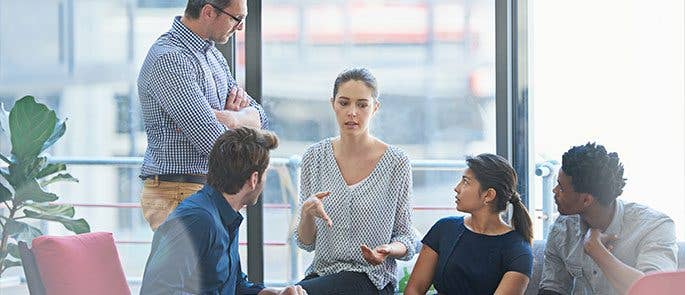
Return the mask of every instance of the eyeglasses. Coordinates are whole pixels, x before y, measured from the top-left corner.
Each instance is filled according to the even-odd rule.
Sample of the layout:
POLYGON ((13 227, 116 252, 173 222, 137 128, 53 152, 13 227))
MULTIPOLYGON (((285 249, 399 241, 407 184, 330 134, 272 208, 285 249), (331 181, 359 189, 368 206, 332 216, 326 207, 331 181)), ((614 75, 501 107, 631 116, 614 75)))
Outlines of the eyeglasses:
POLYGON ((215 5, 211 3, 206 3, 208 4, 214 8, 227 15, 233 19, 236 23, 234 26, 235 27, 239 27, 243 22, 244 24, 245 18, 239 18, 227 12, 215 5))

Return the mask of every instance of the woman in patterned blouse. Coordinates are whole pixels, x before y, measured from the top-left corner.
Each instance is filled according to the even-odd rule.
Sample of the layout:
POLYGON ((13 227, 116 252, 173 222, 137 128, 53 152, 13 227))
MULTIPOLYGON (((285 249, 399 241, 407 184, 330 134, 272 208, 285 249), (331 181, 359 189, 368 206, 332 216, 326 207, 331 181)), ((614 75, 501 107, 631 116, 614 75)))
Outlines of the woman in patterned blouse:
POLYGON ((393 294, 397 281, 395 277, 396 259, 410 260, 415 252, 411 218, 412 176, 410 162, 406 154, 399 148, 385 143, 370 134, 369 126, 380 105, 376 80, 367 69, 351 69, 340 74, 335 81, 331 103, 339 128, 340 137, 325 139, 309 147, 303 155, 301 170, 300 199, 301 211, 297 228, 294 235, 299 247, 307 251, 316 251, 313 261, 307 270, 305 279, 298 283, 310 294, 393 294))

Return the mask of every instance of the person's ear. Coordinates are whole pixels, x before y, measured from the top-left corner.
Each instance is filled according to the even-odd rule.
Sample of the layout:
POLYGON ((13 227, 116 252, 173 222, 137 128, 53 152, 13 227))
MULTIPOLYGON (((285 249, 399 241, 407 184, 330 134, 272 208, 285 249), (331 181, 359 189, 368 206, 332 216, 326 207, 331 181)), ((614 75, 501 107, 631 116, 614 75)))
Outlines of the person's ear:
POLYGON ((204 18, 210 18, 214 15, 217 14, 213 7, 209 4, 205 4, 200 11, 200 18, 206 17, 204 18))
POLYGON ((593 195, 592 195, 588 193, 580 193, 581 203, 582 201, 583 208, 587 208, 594 204, 596 201, 596 200, 593 195))
POLYGON ((482 197, 484 201, 486 204, 490 204, 495 201, 496 197, 496 192, 494 189, 490 188, 489 188, 483 192, 482 197))
POLYGON ((250 189, 252 190, 256 189, 256 188, 260 181, 259 177, 259 173, 256 171, 252 173, 249 179, 250 189))

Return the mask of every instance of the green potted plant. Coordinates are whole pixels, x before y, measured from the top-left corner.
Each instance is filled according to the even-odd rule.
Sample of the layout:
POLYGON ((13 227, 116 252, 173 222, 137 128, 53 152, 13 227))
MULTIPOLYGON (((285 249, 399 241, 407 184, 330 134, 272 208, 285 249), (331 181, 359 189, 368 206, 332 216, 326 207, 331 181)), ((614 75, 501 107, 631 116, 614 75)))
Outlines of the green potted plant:
POLYGON ((9 113, 0 104, 0 128, 11 141, 11 153, 7 155, 0 154, 0 205, 0 228, 2 239, 0 245, 0 277, 7 268, 21 265, 17 242, 22 241, 30 243, 32 239, 43 234, 41 230, 24 221, 31 219, 59 222, 68 230, 78 234, 90 231, 90 225, 83 219, 74 219, 74 209, 72 205, 52 204, 59 198, 56 194, 48 192, 44 188, 58 181, 78 181, 68 173, 64 173, 66 165, 62 163, 49 163, 44 153, 49 148, 66 132, 66 122, 58 120, 55 112, 43 104, 37 103, 33 96, 26 96, 17 101, 9 113))

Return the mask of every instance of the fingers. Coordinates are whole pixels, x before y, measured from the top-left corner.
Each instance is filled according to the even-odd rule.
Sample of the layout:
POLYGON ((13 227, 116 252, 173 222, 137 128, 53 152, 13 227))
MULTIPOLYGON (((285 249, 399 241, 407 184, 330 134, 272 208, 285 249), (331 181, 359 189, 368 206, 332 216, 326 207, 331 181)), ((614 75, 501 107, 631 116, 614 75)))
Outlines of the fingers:
POLYGON ((249 106, 250 101, 249 101, 247 93, 241 87, 242 97, 242 101, 240 107, 241 109, 246 107, 249 106))
POLYGON ((373 253, 372 252, 372 251, 366 244, 362 244, 360 247, 360 248, 363 253, 365 252, 369 254, 373 253))
POLYGON ((332 227, 332 221, 323 208, 323 206, 319 206, 320 210, 318 210, 321 216, 319 217, 322 218, 324 220, 329 228, 332 227))
POLYGON ((326 191, 324 192, 319 192, 314 195, 317 199, 322 200, 326 197, 330 195, 331 193, 330 191, 326 191))
POLYGON ((389 255, 390 253, 390 249, 388 249, 387 245, 382 245, 376 248, 376 252, 381 253, 379 254, 389 255))
POLYGON ((310 197, 310 199, 306 201, 303 205, 302 209, 306 214, 323 219, 326 223, 329 228, 332 227, 332 219, 328 215, 323 206, 322 200, 331 194, 331 192, 328 191, 324 192, 319 192, 310 197))
POLYGON ((296 294, 302 295, 306 295, 307 294, 306 290, 299 285, 295 285, 294 287, 296 288, 296 294))
POLYGON ((236 110, 240 110, 246 100, 245 97, 245 92, 243 89, 239 87, 234 87, 237 88, 236 93, 235 103, 236 110))
POLYGON ((226 104, 224 109, 229 110, 237 110, 236 103, 238 87, 233 87, 230 91, 228 96, 226 99, 226 104))
POLYGON ((383 260, 378 257, 374 251, 366 245, 362 244, 360 247, 362 254, 363 258, 369 263, 373 265, 377 265, 381 263, 382 263, 383 260))

